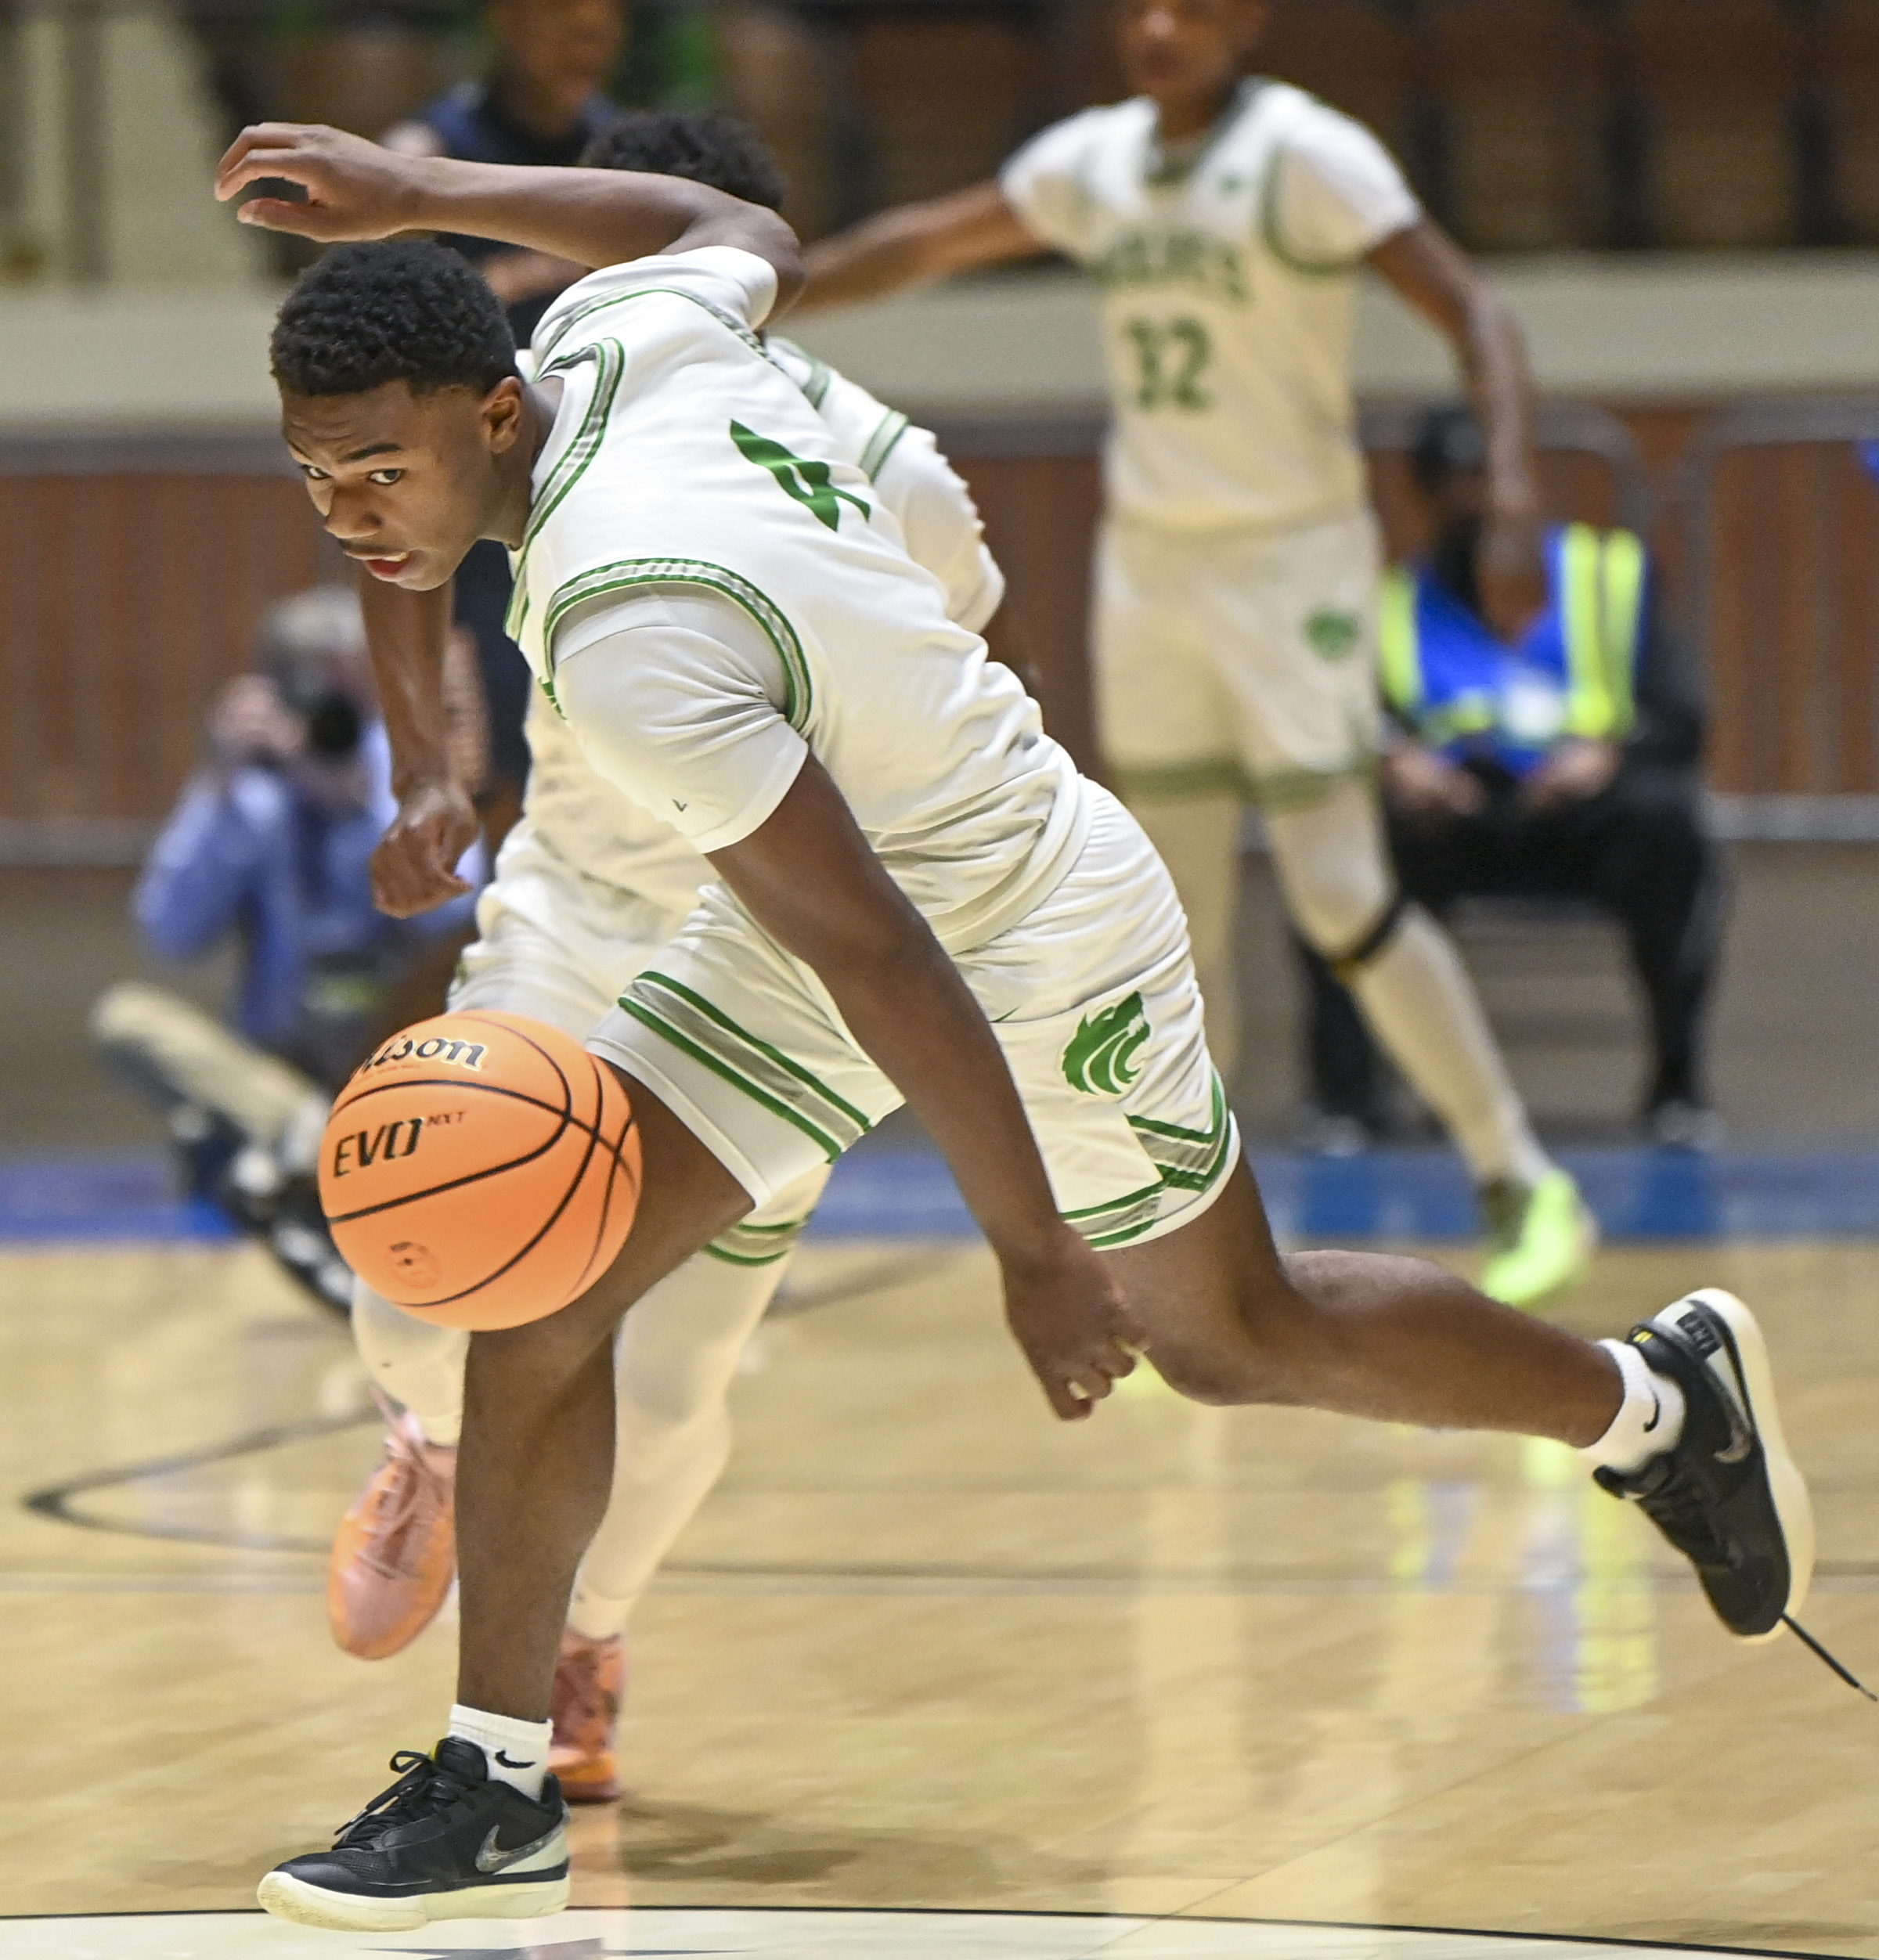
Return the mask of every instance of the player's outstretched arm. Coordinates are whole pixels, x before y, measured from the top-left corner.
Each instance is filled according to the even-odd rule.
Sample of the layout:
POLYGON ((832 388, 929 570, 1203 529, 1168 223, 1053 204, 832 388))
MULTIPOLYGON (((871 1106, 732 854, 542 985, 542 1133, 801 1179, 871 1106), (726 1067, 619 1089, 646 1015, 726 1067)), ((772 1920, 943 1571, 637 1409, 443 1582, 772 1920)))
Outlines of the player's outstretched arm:
POLYGON ((776 214, 688 180, 626 171, 500 166, 402 153, 326 126, 268 123, 245 128, 221 160, 215 195, 225 203, 262 178, 287 179, 306 192, 304 204, 266 196, 250 199, 237 213, 243 222, 326 242, 380 239, 404 232, 433 230, 489 238, 597 268, 657 253, 715 244, 736 246, 767 261, 778 275, 780 303, 794 294, 802 276, 795 234, 776 214))
POLYGON ((368 577, 361 580, 361 599, 370 651, 393 759, 393 788, 399 798, 399 812, 373 853, 373 903, 390 917, 406 917, 427 912, 471 889, 454 869, 480 829, 473 803, 451 766, 443 676, 452 608, 451 583, 427 591, 406 590, 368 577))
POLYGON ((947 1158, 963 1194, 1001 1262, 1009 1322, 1058 1415, 1067 1420, 1083 1417, 1134 1364, 1123 1342, 1136 1342, 1120 1296, 1102 1261, 1060 1217, 1023 1107, 985 1015, 950 958, 872 852, 834 781, 810 756, 774 813, 746 839, 711 856, 713 866, 768 935, 817 972, 857 1039, 902 1091, 947 1158))
POLYGON ((942 196, 891 209, 810 247, 804 255, 806 283, 796 303, 799 310, 877 297, 915 283, 933 280, 983 265, 1036 256, 1050 248, 1026 227, 995 180, 942 196))
POLYGON ((1450 340, 1462 371, 1488 445, 1488 508, 1481 538, 1478 576, 1484 615, 1498 634, 1511 643, 1522 635, 1547 603, 1540 492, 1533 447, 1534 382, 1519 324, 1459 246, 1433 222, 1423 218, 1386 240, 1370 253, 1370 262, 1408 303, 1450 340))

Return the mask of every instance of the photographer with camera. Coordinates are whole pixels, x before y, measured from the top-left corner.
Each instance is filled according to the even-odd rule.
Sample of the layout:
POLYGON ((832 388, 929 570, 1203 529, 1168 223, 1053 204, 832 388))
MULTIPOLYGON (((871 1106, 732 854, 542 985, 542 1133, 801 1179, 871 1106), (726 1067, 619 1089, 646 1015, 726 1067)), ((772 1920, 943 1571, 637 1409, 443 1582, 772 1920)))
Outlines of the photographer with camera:
MULTIPOLYGON (((160 956, 182 961, 209 953, 234 936, 242 952, 228 1026, 163 989, 128 982, 110 989, 93 1009, 93 1034, 113 1074, 164 1115, 191 1193, 211 1198, 267 1241, 294 1276, 335 1308, 348 1304, 352 1281, 325 1231, 312 1177, 330 1095, 384 1031, 439 1006, 447 965, 471 923, 474 892, 415 920, 394 921, 373 907, 369 861, 395 810, 388 742, 380 717, 355 593, 323 585, 284 600, 267 616, 258 669, 229 683, 208 719, 207 762, 186 787, 153 846, 132 900, 145 940, 160 956)), ((480 694, 467 647, 454 650, 460 772, 472 785, 481 772, 480 694)), ((481 845, 458 868, 474 887, 482 881, 481 845)))

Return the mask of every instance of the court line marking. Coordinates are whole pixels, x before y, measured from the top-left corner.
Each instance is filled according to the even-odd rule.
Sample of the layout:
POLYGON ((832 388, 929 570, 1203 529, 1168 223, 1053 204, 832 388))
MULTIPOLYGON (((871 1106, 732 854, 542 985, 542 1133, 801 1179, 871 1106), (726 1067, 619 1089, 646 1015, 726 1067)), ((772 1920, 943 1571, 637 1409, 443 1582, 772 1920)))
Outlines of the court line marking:
MULTIPOLYGON (((727 1581, 761 1587, 1034 1594, 1105 1593, 1248 1596, 1307 1594, 1361 1597, 1401 1593, 1402 1583, 1384 1576, 1282 1567, 1255 1572, 1141 1572, 1087 1567, 1026 1573, 966 1566, 857 1563, 770 1565, 715 1562, 671 1562, 662 1568, 658 1583, 673 1591, 692 1591, 684 1581, 727 1581)), ((338 1414, 272 1425, 204 1447, 95 1470, 22 1494, 22 1508, 53 1522, 94 1532, 226 1549, 326 1558, 330 1540, 98 1516, 79 1508, 73 1500, 157 1476, 179 1474, 364 1425, 378 1419, 369 1406, 338 1414)), ((1864 1591, 1879 1580, 1879 1560, 1824 1561, 1816 1564, 1816 1580, 1848 1592, 1864 1591)), ((1458 1597, 1500 1597, 1559 1590, 1516 1579, 1505 1583, 1445 1580, 1438 1591, 1458 1597)), ((1694 1591, 1694 1579, 1675 1572, 1651 1572, 1625 1591, 1694 1591)), ((0 1591, 56 1590, 55 1574, 27 1589, 0 1573, 0 1591)), ((1054 1486, 1031 1494, 1077 1496, 1077 1489, 1054 1486)), ((106 1584, 92 1590, 144 1590, 145 1586, 106 1584)), ((799 1308, 833 1303, 832 1295, 799 1308)))
MULTIPOLYGON (((1019 1908, 848 1907, 826 1904, 780 1904, 761 1907, 662 1904, 639 1911, 670 1913, 884 1916, 962 1919, 1115 1921, 1142 1927, 1189 1925, 1401 1933, 1438 1937, 1493 1940, 1722 1957, 1721 1960, 1861 1960, 1859 1956, 1734 1945, 1715 1946, 1615 1935, 1549 1933, 1389 1922, 1343 1922, 1183 1913, 1155 1914, 1019 1908)), ((56 1926, 84 1920, 242 1917, 262 1922, 269 1916, 254 1908, 119 1909, 73 1915, 20 1915, 0 1912, 0 1924, 38 1924, 56 1926)), ((634 1908, 576 1908, 573 1911, 628 1911, 634 1908)), ((514 1960, 525 1960, 525 1949, 514 1960)))

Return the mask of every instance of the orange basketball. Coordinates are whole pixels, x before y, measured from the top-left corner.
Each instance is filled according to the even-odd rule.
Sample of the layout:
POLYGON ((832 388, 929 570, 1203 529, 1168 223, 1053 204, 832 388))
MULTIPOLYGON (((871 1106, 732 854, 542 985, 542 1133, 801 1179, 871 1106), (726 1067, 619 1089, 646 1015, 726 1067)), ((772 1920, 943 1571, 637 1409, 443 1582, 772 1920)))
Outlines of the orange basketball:
POLYGON ((456 1328, 483 1331, 516 1326, 548 1316, 578 1297, 611 1265, 633 1223, 641 1180, 640 1141, 627 1096, 615 1072, 559 1029, 518 1013, 476 1010, 443 1015, 409 1027, 362 1063, 336 1099, 323 1139, 319 1175, 321 1199, 337 1247, 358 1276, 388 1299, 421 1318, 456 1328))

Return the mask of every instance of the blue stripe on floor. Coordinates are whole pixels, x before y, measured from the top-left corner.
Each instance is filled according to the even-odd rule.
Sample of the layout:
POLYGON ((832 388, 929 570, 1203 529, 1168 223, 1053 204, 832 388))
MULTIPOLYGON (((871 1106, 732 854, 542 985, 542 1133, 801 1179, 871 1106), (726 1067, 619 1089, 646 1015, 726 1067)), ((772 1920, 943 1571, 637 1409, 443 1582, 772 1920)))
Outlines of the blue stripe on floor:
POLYGON ((0 1160, 0 1242, 41 1243, 129 1241, 164 1242, 225 1240, 240 1236, 238 1230, 218 1209, 205 1201, 179 1198, 169 1160, 160 1154, 125 1152, 64 1155, 0 1160))
MULTIPOLYGON (((1628 1148, 1567 1151, 1561 1159, 1578 1178, 1609 1241, 1879 1238, 1879 1149, 1728 1151, 1709 1156, 1628 1148)), ((1444 1151, 1381 1151, 1344 1160, 1260 1152, 1253 1161, 1275 1229, 1286 1238, 1317 1242, 1379 1238, 1454 1241, 1473 1235, 1473 1197, 1460 1162, 1444 1151)), ((163 1156, 124 1152, 0 1160, 0 1244, 226 1241, 236 1231, 211 1205, 177 1198, 163 1156)), ((942 1158, 929 1149, 882 1143, 864 1148, 839 1165, 810 1231, 817 1239, 965 1238, 976 1230, 942 1158)))

